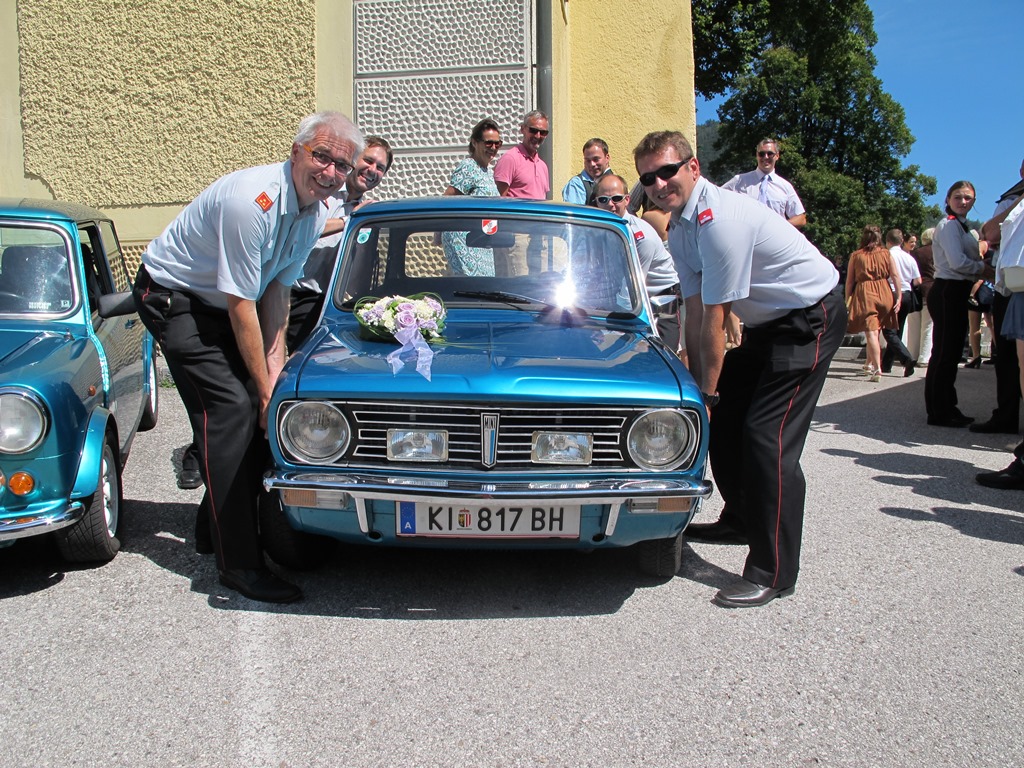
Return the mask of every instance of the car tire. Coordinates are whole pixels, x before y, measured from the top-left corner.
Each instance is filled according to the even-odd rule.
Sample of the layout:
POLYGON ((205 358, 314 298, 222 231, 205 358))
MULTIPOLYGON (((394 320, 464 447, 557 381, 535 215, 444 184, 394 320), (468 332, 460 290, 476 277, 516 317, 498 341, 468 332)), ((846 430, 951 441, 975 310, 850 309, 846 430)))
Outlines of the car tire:
POLYGON ((639 569, 644 573, 659 578, 670 578, 676 575, 681 566, 684 545, 682 531, 677 536, 641 542, 636 545, 639 569))
POLYGON ((86 512, 83 518, 76 523, 55 533, 57 546, 64 559, 70 562, 106 562, 112 560, 121 547, 117 537, 122 499, 121 474, 116 455, 108 439, 104 444, 100 465, 98 487, 92 496, 85 500, 86 512))
POLYGON ((328 537, 297 531, 290 525, 281 505, 277 491, 262 491, 258 502, 260 535, 260 540, 266 554, 276 563, 288 569, 301 571, 312 570, 320 566, 328 557, 335 541, 328 537))
POLYGON ((152 429, 157 425, 159 404, 159 383, 155 356, 151 361, 147 378, 147 385, 149 389, 149 393, 146 399, 144 409, 138 427, 138 431, 147 431, 152 429))

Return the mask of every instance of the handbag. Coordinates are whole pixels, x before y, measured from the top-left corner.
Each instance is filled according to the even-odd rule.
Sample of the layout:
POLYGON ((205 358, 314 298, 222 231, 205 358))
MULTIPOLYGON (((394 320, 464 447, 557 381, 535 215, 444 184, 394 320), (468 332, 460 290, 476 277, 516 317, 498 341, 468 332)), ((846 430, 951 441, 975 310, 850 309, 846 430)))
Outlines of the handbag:
POLYGON ((911 291, 909 291, 910 297, 908 309, 908 313, 920 312, 924 306, 922 289, 920 284, 911 287, 911 291))

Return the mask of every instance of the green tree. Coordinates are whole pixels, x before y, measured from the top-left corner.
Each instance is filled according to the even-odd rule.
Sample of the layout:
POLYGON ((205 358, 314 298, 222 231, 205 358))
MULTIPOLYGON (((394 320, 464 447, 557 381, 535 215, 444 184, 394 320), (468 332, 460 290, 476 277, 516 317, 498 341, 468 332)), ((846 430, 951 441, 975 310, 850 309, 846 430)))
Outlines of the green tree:
POLYGON ((935 193, 935 178, 921 174, 917 166, 902 167, 913 143, 902 106, 885 92, 875 70, 873 16, 865 0, 773 0, 768 10, 761 54, 732 80, 729 96, 719 109, 718 156, 708 169, 712 178, 722 180, 751 167, 755 145, 765 136, 778 138, 782 155, 778 169, 795 184, 808 211, 807 235, 830 257, 844 257, 857 246, 862 227, 869 223, 918 232, 941 214, 924 203, 925 196, 935 193))
POLYGON ((695 91, 703 97, 710 98, 723 94, 730 88, 735 77, 747 69, 761 48, 766 33, 770 6, 769 0, 692 0, 693 41, 695 64, 695 91))

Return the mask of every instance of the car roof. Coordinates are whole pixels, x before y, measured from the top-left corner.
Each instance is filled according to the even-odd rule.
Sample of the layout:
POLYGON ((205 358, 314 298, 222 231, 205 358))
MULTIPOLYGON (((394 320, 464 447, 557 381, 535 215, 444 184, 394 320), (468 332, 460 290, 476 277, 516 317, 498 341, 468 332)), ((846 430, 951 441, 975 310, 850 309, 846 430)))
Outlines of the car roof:
POLYGON ((439 215, 467 214, 472 215, 521 215, 583 220, 624 225, 624 220, 615 214, 601 209, 582 205, 500 197, 459 196, 420 197, 386 201, 376 201, 358 208, 353 212, 353 218, 396 216, 408 216, 412 214, 439 215))
POLYGON ((109 216, 98 210, 84 205, 55 200, 48 200, 24 198, 0 198, 0 217, 5 217, 25 219, 87 221, 110 220, 109 216))

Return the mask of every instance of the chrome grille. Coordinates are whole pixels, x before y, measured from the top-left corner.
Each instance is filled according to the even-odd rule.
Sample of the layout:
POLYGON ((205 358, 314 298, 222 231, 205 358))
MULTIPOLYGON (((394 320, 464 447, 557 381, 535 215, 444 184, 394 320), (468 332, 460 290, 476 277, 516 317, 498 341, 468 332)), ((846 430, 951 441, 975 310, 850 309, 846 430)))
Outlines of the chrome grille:
POLYGON ((449 465, 484 468, 482 426, 485 414, 498 415, 498 425, 494 469, 537 468, 531 461, 532 437, 534 431, 577 431, 593 434, 594 444, 593 467, 622 469, 633 466, 625 459, 624 442, 625 430, 632 418, 645 410, 637 408, 588 408, 553 406, 512 407, 508 406, 450 405, 374 402, 347 403, 334 402, 351 417, 355 449, 347 459, 348 463, 373 465, 386 462, 386 438, 389 429, 428 428, 447 430, 449 437, 449 465))

